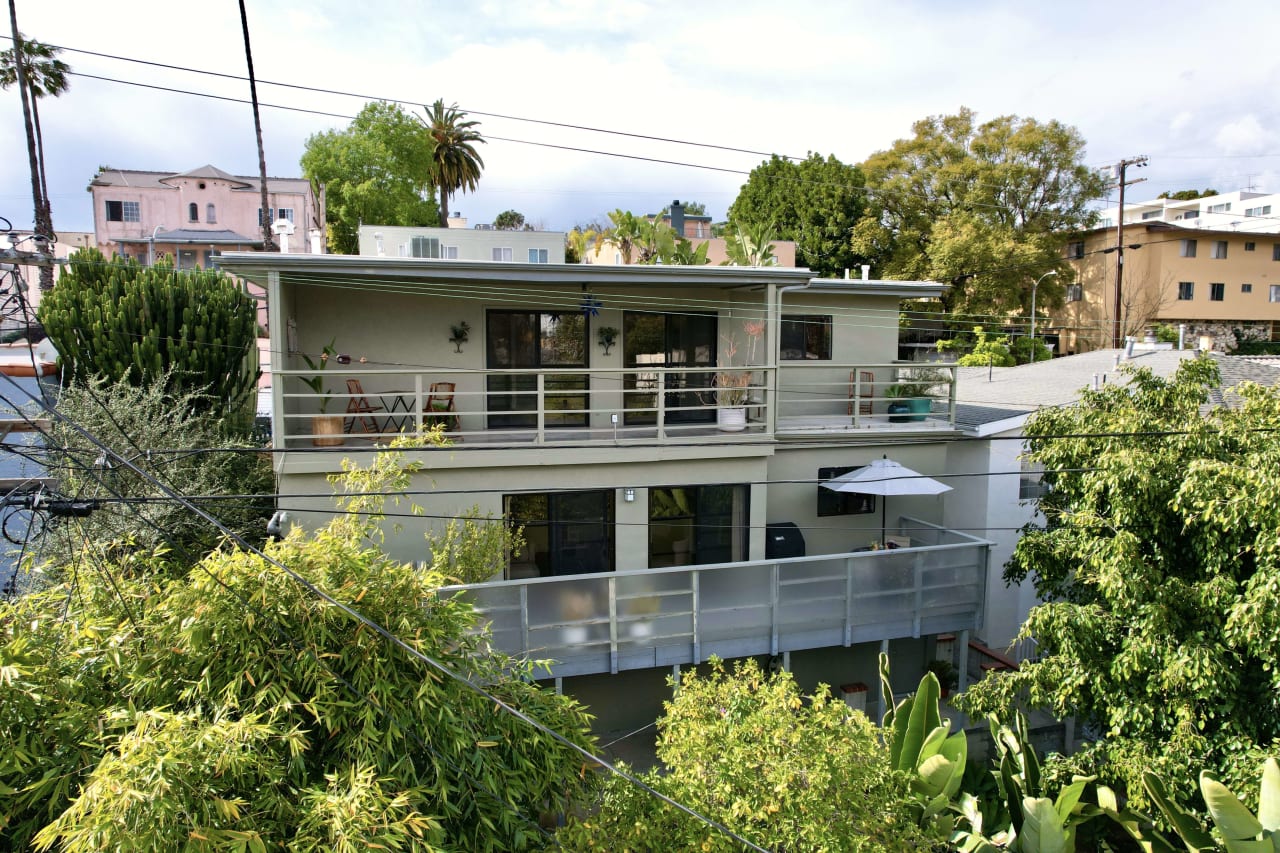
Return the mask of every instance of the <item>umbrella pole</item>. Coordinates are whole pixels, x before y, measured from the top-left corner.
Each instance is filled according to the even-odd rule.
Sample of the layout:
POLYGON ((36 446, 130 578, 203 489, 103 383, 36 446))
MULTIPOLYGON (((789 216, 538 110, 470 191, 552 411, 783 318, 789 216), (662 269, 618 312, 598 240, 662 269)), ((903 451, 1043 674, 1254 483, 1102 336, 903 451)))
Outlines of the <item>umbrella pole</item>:
POLYGON ((880 498, 882 506, 882 528, 881 547, 885 547, 885 538, 887 534, 887 496, 883 494, 880 498))

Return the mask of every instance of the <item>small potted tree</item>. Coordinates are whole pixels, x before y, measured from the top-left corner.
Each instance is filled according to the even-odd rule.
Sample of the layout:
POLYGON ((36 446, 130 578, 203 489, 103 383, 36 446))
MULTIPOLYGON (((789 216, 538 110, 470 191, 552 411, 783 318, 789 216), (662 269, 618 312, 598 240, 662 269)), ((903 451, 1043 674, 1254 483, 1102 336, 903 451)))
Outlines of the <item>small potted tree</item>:
POLYGON ((889 405, 891 422, 922 421, 931 410, 933 399, 932 391, 939 385, 947 381, 947 377, 938 370, 931 368, 911 368, 901 374, 897 383, 886 388, 885 396, 900 401, 889 405))
POLYGON ((343 357, 337 354, 333 339, 323 347, 318 360, 305 353, 300 353, 302 360, 317 374, 310 377, 300 377, 303 383, 309 387, 318 398, 319 406, 319 414, 313 415, 311 421, 312 443, 316 446, 338 446, 344 444, 344 418, 340 415, 328 415, 327 408, 332 399, 332 391, 326 386, 324 372, 330 360, 342 361, 343 357))
POLYGON ((939 683, 941 696, 945 698, 954 689, 958 686, 958 671, 951 661, 944 659, 936 659, 929 662, 926 669, 934 674, 939 683))

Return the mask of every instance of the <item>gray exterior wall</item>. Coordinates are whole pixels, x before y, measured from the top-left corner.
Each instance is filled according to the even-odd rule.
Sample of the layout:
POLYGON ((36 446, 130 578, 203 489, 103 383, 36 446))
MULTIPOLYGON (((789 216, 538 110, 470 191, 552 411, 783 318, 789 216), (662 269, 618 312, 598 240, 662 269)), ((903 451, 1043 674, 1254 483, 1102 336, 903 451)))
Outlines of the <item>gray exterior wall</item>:
POLYGON ((513 262, 529 263, 529 249, 546 249, 549 263, 564 263, 565 232, 551 231, 513 231, 486 229, 413 227, 365 225, 359 228, 359 252, 361 256, 410 257, 409 246, 412 238, 418 236, 440 239, 441 246, 456 246, 458 260, 491 261, 493 248, 510 248, 513 262), (382 235, 380 254, 378 234, 382 235))

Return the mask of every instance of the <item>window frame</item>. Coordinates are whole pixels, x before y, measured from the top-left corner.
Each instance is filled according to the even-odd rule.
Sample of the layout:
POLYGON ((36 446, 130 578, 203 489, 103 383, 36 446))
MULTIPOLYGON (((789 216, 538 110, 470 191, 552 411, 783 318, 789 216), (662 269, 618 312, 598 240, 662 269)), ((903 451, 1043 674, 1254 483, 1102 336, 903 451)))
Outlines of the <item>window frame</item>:
POLYGON ((512 247, 491 247, 491 260, 494 262, 502 262, 504 263, 513 261, 513 251, 512 247))
POLYGON ((779 328, 779 359, 785 361, 830 361, 833 357, 833 315, 809 314, 783 314, 780 319, 779 328), (800 346, 787 346, 798 333, 800 346), (810 336, 817 334, 817 348, 812 346, 815 342, 810 336), (799 352, 801 355, 788 355, 787 352, 799 352), (809 355, 816 349, 817 355, 809 355))
POLYGON ((1228 259, 1228 241, 1224 240, 1214 240, 1211 249, 1211 259, 1228 259))
POLYGON ((545 264, 549 263, 549 250, 546 248, 528 248, 528 263, 545 264))
POLYGON ((1225 283, 1221 282, 1211 282, 1209 285, 1209 301, 1216 301, 1221 302, 1225 300, 1225 283))
POLYGON ((1280 303, 1280 285, 1276 284, 1269 285, 1269 301, 1273 303, 1280 303))
POLYGON ((206 223, 213 224, 217 224, 216 205, 211 202, 206 204, 206 223))
POLYGON ((196 202, 190 202, 188 205, 188 222, 199 223, 199 204, 196 202))
POLYGON ((1253 286, 1252 283, 1241 283, 1241 294, 1250 294, 1254 291, 1252 290, 1253 286))
POLYGON ((1192 301, 1194 298, 1194 282, 1186 281, 1179 281, 1178 286, 1177 301, 1192 301))
POLYGON ((1197 240, 1193 238, 1184 238, 1180 240, 1180 257, 1187 258, 1197 258, 1197 240))

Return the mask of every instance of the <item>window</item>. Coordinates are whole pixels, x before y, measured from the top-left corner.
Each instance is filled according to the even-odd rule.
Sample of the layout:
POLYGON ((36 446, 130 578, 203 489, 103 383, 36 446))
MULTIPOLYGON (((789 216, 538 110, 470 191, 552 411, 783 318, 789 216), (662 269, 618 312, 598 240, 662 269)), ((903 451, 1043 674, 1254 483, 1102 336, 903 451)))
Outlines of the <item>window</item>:
POLYGON ((110 222, 140 222, 140 207, 138 201, 106 201, 106 219, 110 222))
POLYGON ((1247 294, 1252 292, 1252 283, 1243 283, 1241 286, 1241 293, 1247 294))
POLYGON ((456 260, 458 259, 459 246, 441 246, 441 259, 456 260))
POLYGON ((275 219, 283 219, 292 223, 294 220, 294 213, 293 208, 278 208, 275 213, 275 219))
POLYGON ((1250 252, 1255 251, 1256 247, 1256 242, 1245 242, 1244 247, 1244 251, 1250 252))
POLYGON ((1207 212, 1212 213, 1230 212, 1231 208, 1231 202, 1215 204, 1209 206, 1207 212))
POLYGON ((491 253, 491 259, 494 261, 505 262, 509 262, 513 260, 512 248, 508 248, 493 247, 491 253))
POLYGON ((1067 259, 1082 259, 1084 256, 1085 245, 1084 241, 1072 241, 1067 244, 1066 249, 1066 255, 1067 259))
POLYGON ((1280 261, 1280 243, 1275 243, 1277 244, 1273 244, 1273 261, 1280 261))
POLYGON ((440 242, 438 238, 430 237, 417 236, 411 238, 409 256, 416 258, 434 258, 438 259, 440 256, 440 242))
POLYGON ((1225 294, 1225 283, 1210 283, 1210 288, 1209 301, 1223 301, 1225 294))
POLYGON ((782 360, 830 360, 832 356, 832 315, 783 315, 779 332, 782 360))
POLYGON ((1194 295, 1194 282, 1178 282, 1178 300, 1186 301, 1187 300, 1192 300, 1194 295))
POLYGON ((1067 290, 1066 301, 1069 302, 1083 301, 1083 288, 1081 284, 1068 285, 1067 290))
POLYGON ((844 467, 827 467, 818 469, 817 512, 818 517, 826 517, 840 515, 863 514, 874 513, 876 509, 876 496, 853 493, 838 492, 822 487, 821 482, 838 477, 856 470, 861 466, 846 466, 844 467))
POLYGON ((1097 226, 1099 228, 1109 228, 1114 225, 1114 221, 1110 218, 1103 218, 1098 221, 1097 226))
POLYGON ((1180 256, 1186 258, 1195 258, 1197 253, 1197 241, 1194 239, 1182 239, 1180 242, 1180 256))
POLYGON ((487 377, 488 428, 516 427, 529 428, 537 427, 539 403, 547 427, 587 426, 587 375, 566 370, 588 367, 587 324, 583 312, 489 310, 486 320, 486 367, 494 371, 545 369, 544 392, 540 400, 538 390, 538 375, 534 373, 495 373, 487 377))
POLYGON ((193 202, 188 205, 188 218, 190 222, 199 222, 199 204, 193 202))
POLYGON ((1269 301, 1273 303, 1280 302, 1280 285, 1270 285, 1269 290, 1269 301))
POLYGON ((1227 241, 1223 240, 1213 242, 1211 257, 1214 259, 1226 259, 1228 255, 1228 246, 1227 241))
POLYGON ((742 485, 705 485, 665 488, 650 488, 649 493, 649 568, 699 564, 723 563, 744 560, 747 553, 747 535, 749 527, 748 488, 742 485))
POLYGON ((259 207, 257 212, 259 225, 270 224, 274 221, 274 210, 270 208, 267 209, 266 215, 266 219, 263 218, 263 209, 259 207))
POLYGON ((1019 489, 1019 500, 1036 500, 1048 494, 1050 488, 1043 480, 1044 467, 1042 463, 1033 462, 1024 458, 1021 462, 1021 467, 1019 489))
POLYGON ((529 263, 538 263, 545 264, 549 262, 548 255, 548 249, 538 249, 532 248, 528 250, 528 259, 529 263))
POLYGON ((216 212, 216 206, 212 203, 206 204, 206 223, 217 223, 216 212))
POLYGON ((1270 204, 1258 207, 1245 209, 1245 216, 1262 216, 1269 215, 1272 209, 1270 204))
MULTIPOLYGON (((526 545, 519 554, 509 554, 508 579, 514 579, 613 571, 614 565, 614 490, 595 490, 531 494, 504 495, 504 515, 512 529, 522 527, 526 545)), ((593 613, 565 613, 561 616, 574 619, 589 618, 593 613)), ((597 607, 608 607, 608 602, 596 602, 597 607)), ((567 600, 562 607, 566 610, 570 604, 567 600)))
POLYGON ((1160 217, 1164 211, 1161 210, 1156 210, 1152 211, 1143 212, 1141 218, 1143 221, 1148 220, 1160 217))

